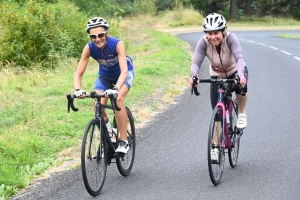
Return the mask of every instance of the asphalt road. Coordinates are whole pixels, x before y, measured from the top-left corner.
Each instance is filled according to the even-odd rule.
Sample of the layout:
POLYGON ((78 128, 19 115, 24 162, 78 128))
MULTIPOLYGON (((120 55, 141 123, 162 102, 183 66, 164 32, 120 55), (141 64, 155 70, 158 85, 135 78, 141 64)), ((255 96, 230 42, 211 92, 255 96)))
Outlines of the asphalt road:
MULTIPOLYGON (((57 200, 84 199, 129 199, 134 200, 149 199, 231 199, 275 199, 300 200, 299 140, 300 141, 299 126, 300 117, 299 96, 300 88, 299 84, 300 64, 300 40, 275 37, 279 33, 292 33, 300 34, 300 31, 273 31, 259 32, 253 31, 251 32, 234 32, 240 40, 249 72, 249 98, 247 106, 248 124, 241 139, 240 153, 237 167, 232 169, 229 164, 227 155, 225 169, 221 183, 216 187, 210 181, 207 164, 207 153, 206 149, 208 126, 211 110, 210 105, 208 84, 200 84, 198 89, 202 95, 198 97, 190 95, 190 88, 186 89, 183 94, 176 98, 174 104, 169 105, 143 128, 137 129, 137 135, 136 158, 132 172, 129 176, 124 178, 119 174, 116 165, 109 166, 106 182, 100 195, 94 198, 86 192, 81 176, 80 168, 54 174, 48 179, 44 180, 38 185, 32 186, 22 194, 12 199, 53 199, 57 200)), ((198 40, 204 33, 190 33, 178 35, 179 38, 189 43, 193 51, 198 40)), ((207 60, 201 69, 201 78, 209 78, 207 60)))

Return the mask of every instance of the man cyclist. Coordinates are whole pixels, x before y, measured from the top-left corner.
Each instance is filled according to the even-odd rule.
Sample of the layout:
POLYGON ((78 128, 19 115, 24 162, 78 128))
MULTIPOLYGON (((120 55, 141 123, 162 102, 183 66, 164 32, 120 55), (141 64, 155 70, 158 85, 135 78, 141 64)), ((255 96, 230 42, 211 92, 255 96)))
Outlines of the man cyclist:
MULTIPOLYGON (((240 89, 237 84, 233 84, 233 89, 236 94, 236 98, 239 106, 237 123, 236 125, 238 129, 244 129, 247 124, 247 116, 245 110, 245 108, 248 96, 247 88, 248 72, 246 65, 243 59, 242 49, 239 41, 235 34, 227 31, 226 20, 222 15, 215 13, 210 13, 204 20, 203 27, 206 34, 205 36, 201 37, 196 46, 193 60, 191 66, 192 77, 194 76, 199 77, 199 71, 205 57, 206 56, 210 63, 210 75, 225 78, 234 79, 237 72, 239 75, 241 85, 246 95, 242 97, 240 89)), ((218 98, 217 83, 211 83, 210 90, 211 105, 213 110, 217 103, 218 98)), ((212 150, 212 159, 217 160, 217 159, 212 150)), ((192 85, 192 79, 191 77, 190 82, 192 85)), ((214 151, 218 150, 216 147, 214 151)), ((215 152, 217 156, 218 152, 215 152)))
MULTIPOLYGON (((87 22, 86 26, 86 30, 91 40, 88 44, 86 44, 82 52, 81 56, 74 78, 74 84, 75 90, 74 95, 80 98, 85 98, 85 91, 81 89, 81 83, 83 75, 87 67, 90 56, 99 63, 99 67, 98 76, 95 83, 94 90, 98 93, 102 93, 108 89, 113 89, 118 90, 117 105, 122 109, 115 112, 116 120, 120 134, 119 145, 115 152, 127 153, 128 149, 129 149, 127 137, 127 113, 125 107, 124 100, 132 84, 134 73, 132 59, 126 55, 125 46, 122 41, 108 34, 109 26, 108 22, 103 17, 94 17, 87 22)), ((102 98, 100 103, 106 104, 108 99, 106 98, 102 98)), ((105 120, 107 120, 107 116, 103 107, 102 113, 105 120)))

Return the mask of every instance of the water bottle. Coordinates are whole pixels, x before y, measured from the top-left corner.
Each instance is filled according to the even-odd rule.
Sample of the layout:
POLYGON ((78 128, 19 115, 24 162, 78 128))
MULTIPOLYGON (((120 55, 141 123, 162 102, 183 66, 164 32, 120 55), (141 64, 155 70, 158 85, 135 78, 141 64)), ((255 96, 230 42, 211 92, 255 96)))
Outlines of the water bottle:
POLYGON ((116 134, 117 134, 117 130, 118 132, 116 121, 114 116, 113 123, 112 131, 116 134))
POLYGON ((109 121, 109 119, 106 119, 105 123, 108 131, 110 133, 112 133, 112 127, 109 121))
POLYGON ((226 110, 226 119, 228 126, 230 122, 228 110, 226 110))

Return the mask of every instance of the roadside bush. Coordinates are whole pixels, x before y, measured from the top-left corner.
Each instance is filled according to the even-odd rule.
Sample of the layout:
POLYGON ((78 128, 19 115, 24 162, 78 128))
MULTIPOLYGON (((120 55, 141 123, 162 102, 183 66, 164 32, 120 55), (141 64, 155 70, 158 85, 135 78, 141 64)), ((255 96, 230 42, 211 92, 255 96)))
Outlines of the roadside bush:
POLYGON ((1 45, 0 54, 0 62, 6 62, 13 63, 18 66, 29 68, 33 66, 41 66, 46 68, 53 67, 58 59, 64 56, 73 57, 77 57, 80 55, 83 46, 88 39, 86 35, 84 27, 87 20, 87 16, 79 12, 77 8, 71 4, 66 2, 60 2, 56 4, 50 4, 42 2, 33 1, 28 2, 24 7, 20 7, 19 4, 12 2, 5 2, 1 4, 0 13, 1 16, 0 21, 1 34, 0 41, 1 45))
POLYGON ((300 2, 299 5, 294 11, 293 14, 294 19, 299 20, 300 20, 300 2))

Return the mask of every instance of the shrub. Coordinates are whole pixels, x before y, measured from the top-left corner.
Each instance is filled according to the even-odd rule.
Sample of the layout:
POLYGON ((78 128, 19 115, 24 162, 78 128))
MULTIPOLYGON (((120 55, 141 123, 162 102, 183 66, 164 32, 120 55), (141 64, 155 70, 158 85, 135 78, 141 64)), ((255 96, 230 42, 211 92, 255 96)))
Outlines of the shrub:
POLYGON ((299 20, 300 20, 300 3, 298 7, 294 9, 293 16, 294 19, 299 20))
POLYGON ((155 5, 155 0, 136 0, 138 1, 134 1, 133 6, 135 9, 135 13, 133 14, 149 14, 153 16, 157 14, 157 9, 155 5))
POLYGON ((23 8, 19 4, 11 2, 1 4, 0 13, 1 17, 0 21, 1 33, 0 41, 1 45, 0 54, 0 61, 14 63, 19 66, 30 68, 35 65, 37 65, 48 68, 54 66, 58 57, 65 56, 75 57, 79 56, 83 46, 88 39, 86 35, 84 27, 87 20, 87 16, 79 12, 77 8, 71 4, 63 2, 55 4, 50 4, 42 2, 33 1, 29 1, 23 8))

